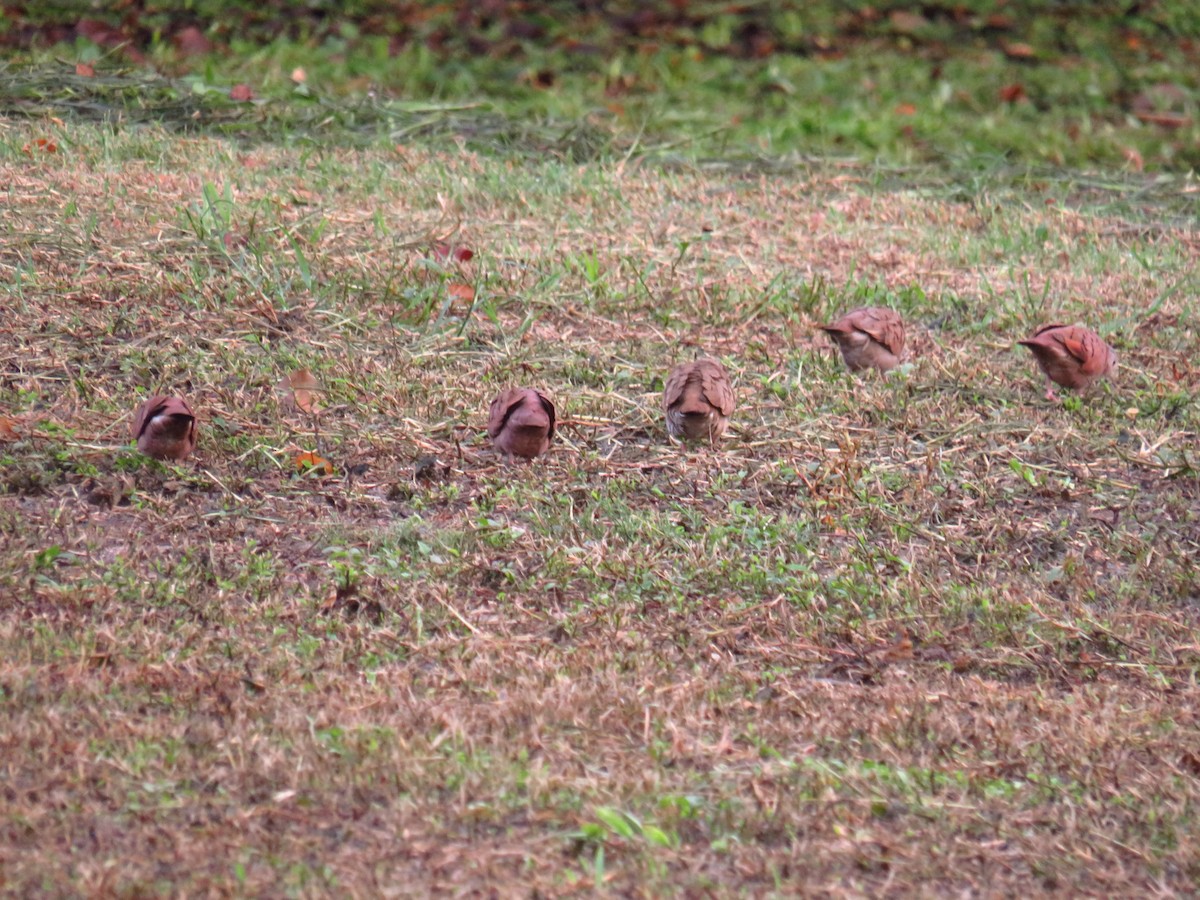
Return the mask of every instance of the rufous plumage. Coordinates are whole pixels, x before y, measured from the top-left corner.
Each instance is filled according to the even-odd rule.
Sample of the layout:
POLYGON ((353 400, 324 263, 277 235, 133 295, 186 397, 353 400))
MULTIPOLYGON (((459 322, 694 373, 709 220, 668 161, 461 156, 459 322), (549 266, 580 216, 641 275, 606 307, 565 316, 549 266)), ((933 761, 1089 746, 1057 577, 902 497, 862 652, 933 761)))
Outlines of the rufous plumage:
POLYGON ((1070 389, 1083 390, 1097 380, 1114 374, 1117 366, 1117 353, 1094 332, 1082 326, 1051 324, 1038 329, 1030 338, 1017 342, 1029 348, 1047 379, 1046 399, 1057 400, 1051 382, 1070 389))
POLYGON ((489 414, 488 433, 496 448, 509 457, 516 456, 531 459, 545 452, 549 447, 554 436, 556 419, 555 408, 551 400, 539 391, 531 388, 508 388, 500 393, 491 404, 489 414))
POLYGON ((182 461, 194 450, 197 440, 197 422, 193 410, 185 400, 177 397, 154 395, 141 404, 136 413, 130 432, 140 451, 154 458, 182 461))
POLYGON ((699 359, 674 366, 667 379, 663 397, 663 405, 669 436, 679 439, 717 441, 726 430, 735 406, 735 395, 726 370, 719 362, 711 359, 699 359))
POLYGON ((833 323, 821 327, 836 343, 848 368, 854 373, 866 368, 875 368, 885 373, 897 365, 904 359, 905 329, 902 318, 893 310, 881 307, 864 307, 849 311, 833 323))

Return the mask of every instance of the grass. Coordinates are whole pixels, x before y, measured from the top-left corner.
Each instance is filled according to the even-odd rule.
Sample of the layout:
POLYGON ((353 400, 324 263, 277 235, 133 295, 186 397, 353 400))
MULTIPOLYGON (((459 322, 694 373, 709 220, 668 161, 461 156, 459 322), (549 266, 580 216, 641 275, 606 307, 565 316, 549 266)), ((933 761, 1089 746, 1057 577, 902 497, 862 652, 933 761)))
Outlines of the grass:
POLYGON ((710 160, 705 152, 656 152, 602 130, 599 154, 539 153, 533 128, 513 153, 467 141, 316 136, 244 140, 158 127, 37 118, 0 125, 0 183, 4 183, 0 350, 0 631, 0 873, 14 893, 627 893, 1189 892, 1196 882, 1197 598, 1197 254, 1191 177, 1024 166, 978 157, 957 167, 845 160, 710 160), (723 358, 739 390, 733 429, 719 452, 668 446, 657 403, 669 364, 701 351, 723 358), (1088 322, 1121 353, 1117 380, 1057 406, 1041 400, 1041 378, 1016 340, 1052 318, 1088 322), (847 376, 816 326, 849 305, 891 304, 910 322, 913 362, 888 378, 847 376), (558 402, 562 437, 546 460, 509 467, 489 451, 483 430, 487 401, 509 382, 547 386, 558 402), (142 459, 125 438, 136 401, 158 388, 187 394, 202 419, 199 451, 180 467, 142 459), (320 381, 319 413, 304 413, 279 385, 301 369, 320 381), (297 473, 296 454, 313 451, 332 463, 334 476, 297 473), (430 252, 436 239, 473 249, 468 262, 430 252))
MULTIPOLYGON (((1154 4, 1043 4, 1018 0, 998 9, 991 3, 925 3, 918 15, 905 4, 745 4, 733 11, 716 6, 550 4, 540 15, 518 4, 420 4, 401 10, 390 4, 341 4, 336 17, 316 3, 301 11, 274 3, 194 4, 186 14, 136 4, 122 14, 92 8, 85 20, 104 25, 102 38, 21 49, 8 55, 0 106, 7 113, 166 122, 183 131, 216 131, 241 140, 314 140, 361 144, 464 141, 474 149, 516 155, 556 154, 582 163, 615 152, 650 158, 760 161, 838 156, 901 165, 972 166, 981 156, 1032 164, 1188 173, 1198 168, 1200 139, 1200 16, 1188 0, 1163 0, 1154 4), (182 56, 178 39, 187 28, 212 48, 207 54, 182 56), (110 68, 132 54, 143 66, 115 78, 110 68), (61 62, 99 63, 97 75, 74 75, 61 62), (234 85, 252 90, 251 104, 228 100, 234 85)), ((65 9, 17 9, 6 43, 21 43, 20 34, 69 35, 78 20, 65 9)))

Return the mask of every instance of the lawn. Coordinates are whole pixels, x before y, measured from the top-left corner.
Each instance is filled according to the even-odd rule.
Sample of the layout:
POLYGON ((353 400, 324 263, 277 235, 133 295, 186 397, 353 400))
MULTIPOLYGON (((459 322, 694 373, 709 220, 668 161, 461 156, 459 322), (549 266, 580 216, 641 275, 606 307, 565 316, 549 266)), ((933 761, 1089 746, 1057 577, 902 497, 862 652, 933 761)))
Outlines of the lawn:
POLYGON ((710 108, 687 127, 568 115, 587 92, 567 90, 536 114, 520 99, 438 98, 272 94, 273 51, 203 76, 203 85, 99 63, 95 74, 46 56, 13 70, 0 130, 0 886, 18 895, 567 895, 605 890, 623 895, 1191 893, 1200 877, 1200 642, 1199 188, 1173 150, 1177 128, 1140 144, 1146 172, 1124 161, 1116 138, 1098 156, 994 153, 773 151, 765 131, 720 147, 705 136, 710 108), (659 402, 670 365, 700 354, 721 359, 734 380, 738 408, 718 448, 668 443, 659 402), (1120 354, 1116 378, 1053 404, 1021 339, 1051 320, 1090 325, 1120 354), (819 325, 864 303, 893 307, 908 321, 911 361, 888 376, 848 374, 819 325), (509 463, 491 450, 484 430, 489 400, 509 384, 545 388, 558 404, 559 440, 534 463, 509 463), (136 403, 155 390, 187 396, 199 417, 199 448, 181 465, 143 458, 128 439, 136 403), (249 104, 225 98, 237 81, 254 83, 249 104))

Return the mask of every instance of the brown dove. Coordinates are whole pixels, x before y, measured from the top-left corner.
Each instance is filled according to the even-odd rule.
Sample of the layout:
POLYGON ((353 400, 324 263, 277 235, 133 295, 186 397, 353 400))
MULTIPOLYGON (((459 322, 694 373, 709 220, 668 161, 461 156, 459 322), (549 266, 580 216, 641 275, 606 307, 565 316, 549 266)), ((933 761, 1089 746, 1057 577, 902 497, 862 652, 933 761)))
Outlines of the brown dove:
POLYGON ((510 388, 501 392, 491 404, 489 413, 488 434, 497 448, 507 456, 519 456, 531 459, 545 452, 554 438, 556 417, 553 403, 542 392, 529 388, 510 388))
POLYGON ((1081 326, 1068 326, 1053 324, 1041 327, 1031 338, 1017 342, 1029 348, 1047 378, 1046 399, 1057 400, 1051 381, 1069 389, 1085 389, 1095 380, 1114 374, 1117 364, 1117 356, 1114 350, 1092 331, 1081 326))
POLYGON ((186 458, 195 448, 197 437, 196 419, 192 409, 182 398, 154 395, 147 399, 138 409, 132 425, 131 432, 139 450, 152 457, 180 461, 186 458))
POLYGON ((667 379, 664 392, 663 405, 669 435, 677 439, 706 440, 714 444, 725 431, 735 403, 734 392, 725 369, 719 362, 711 359, 700 359, 680 364, 673 368, 667 379))
POLYGON ((899 364, 904 356, 905 332, 903 320, 897 313, 890 309, 879 307, 865 307, 855 309, 845 314, 835 322, 821 327, 838 345, 847 367, 854 373, 866 368, 875 368, 884 373, 899 364))

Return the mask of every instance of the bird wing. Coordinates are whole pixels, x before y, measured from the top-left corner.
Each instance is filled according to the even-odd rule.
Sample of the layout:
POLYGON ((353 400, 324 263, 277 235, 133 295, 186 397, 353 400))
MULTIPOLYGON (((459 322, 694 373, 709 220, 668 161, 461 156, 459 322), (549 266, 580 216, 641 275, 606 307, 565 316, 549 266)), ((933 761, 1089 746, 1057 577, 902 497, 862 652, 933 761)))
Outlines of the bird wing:
POLYGON ((710 360, 702 360, 697 362, 697 366, 700 372, 703 393, 708 402, 724 416, 729 417, 734 409, 735 399, 733 390, 726 371, 720 364, 710 360))

